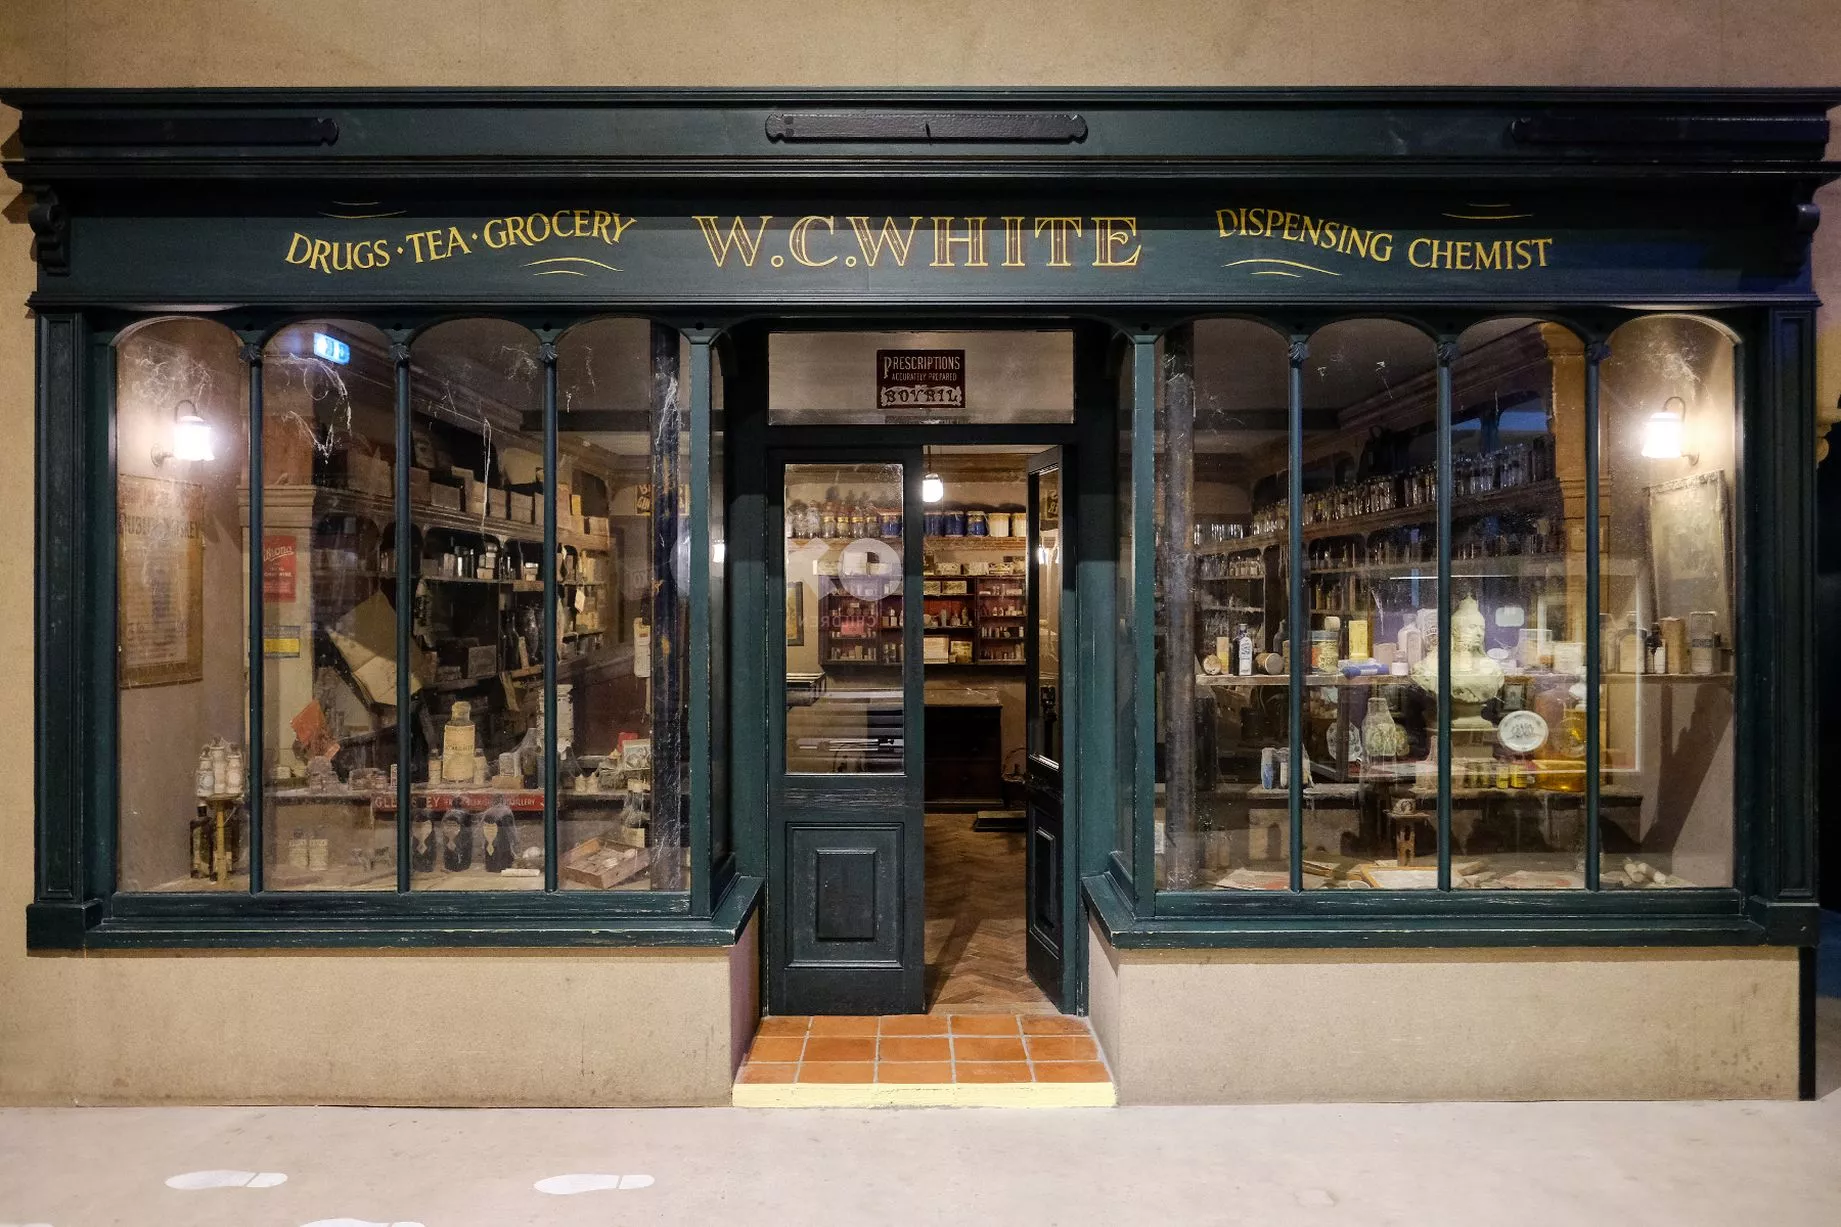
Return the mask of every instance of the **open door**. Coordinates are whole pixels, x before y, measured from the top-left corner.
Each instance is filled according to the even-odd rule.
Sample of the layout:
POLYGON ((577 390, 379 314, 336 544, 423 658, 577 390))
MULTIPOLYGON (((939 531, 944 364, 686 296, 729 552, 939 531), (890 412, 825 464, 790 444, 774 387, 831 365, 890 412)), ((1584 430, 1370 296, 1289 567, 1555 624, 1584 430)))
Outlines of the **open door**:
POLYGON ((822 452, 774 456, 769 464, 772 498, 769 594, 784 597, 784 629, 776 618, 767 658, 784 700, 772 707, 768 935, 768 1001, 774 1014, 880 1014, 925 1012, 922 619, 908 614, 921 608, 921 455, 914 449, 879 454, 822 452))
POLYGON ((1063 645, 1073 644, 1072 533, 1063 498, 1065 466, 1062 449, 1054 447, 1031 460, 1028 481, 1030 582, 1028 586, 1029 635, 1026 640, 1027 748, 1025 773, 1027 908, 1027 967, 1037 986, 1060 1007, 1066 1009, 1068 905, 1072 898, 1069 880, 1072 864, 1064 820, 1064 752, 1071 690, 1065 677, 1063 645))

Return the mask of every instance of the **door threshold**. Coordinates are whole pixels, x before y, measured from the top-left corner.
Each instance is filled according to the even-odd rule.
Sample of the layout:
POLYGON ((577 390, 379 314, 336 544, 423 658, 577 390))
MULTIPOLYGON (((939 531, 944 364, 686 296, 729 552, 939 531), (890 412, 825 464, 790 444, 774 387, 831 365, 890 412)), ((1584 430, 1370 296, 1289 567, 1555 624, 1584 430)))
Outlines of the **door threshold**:
POLYGON ((1000 1107, 1004 1108, 1109 1107, 1118 1102, 1112 1076, 1086 1019, 1056 1014, 969 1011, 938 1015, 765 1017, 731 1091, 734 1107, 1000 1107))

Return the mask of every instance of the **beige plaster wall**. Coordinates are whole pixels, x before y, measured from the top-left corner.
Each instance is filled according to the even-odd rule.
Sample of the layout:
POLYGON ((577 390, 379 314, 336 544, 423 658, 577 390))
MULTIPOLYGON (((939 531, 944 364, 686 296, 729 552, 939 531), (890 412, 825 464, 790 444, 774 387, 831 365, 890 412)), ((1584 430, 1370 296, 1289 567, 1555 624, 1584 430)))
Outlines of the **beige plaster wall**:
POLYGON ((1797 958, 1790 950, 1116 951, 1090 929, 1089 964, 1094 1026, 1112 1066, 1122 1103, 1465 1100, 1787 1098, 1796 1095, 1797 958))
MULTIPOLYGON (((1833 84, 1841 80, 1841 27, 1832 0, 1569 0, 1482 9, 1472 0, 1329 0, 1305 6, 1250 0, 1059 0, 942 0, 920 7, 891 0, 640 0, 615 6, 576 0, 415 0, 383 8, 353 0, 15 0, 0 7, 0 82, 17 85, 968 84, 1292 85, 1297 84, 1833 84)), ((0 525, 0 714, 0 751, 12 803, 0 809, 0 1100, 293 1099, 412 1102, 588 1101, 595 1095, 709 1101, 716 1092, 707 1072, 729 1048, 728 1006, 711 1001, 728 959, 610 954, 27 958, 22 931, 31 873, 32 428, 33 324, 22 304, 33 283, 29 234, 7 183, 0 253, 0 525)), ((1612 956, 1551 957, 1538 975, 1468 964, 1465 983, 1505 994, 1530 1017, 1535 990, 1631 981, 1655 985, 1659 1008, 1703 1000, 1729 1013, 1749 1000, 1762 1060, 1789 1019, 1787 964, 1702 956, 1663 960, 1640 977, 1612 956)), ((1271 995, 1290 976, 1296 989, 1325 973, 1247 962, 1211 968, 1205 982, 1271 995)), ((1819 404, 1833 406, 1841 389, 1841 327, 1832 311, 1823 316, 1819 404)), ((1832 220, 1818 233, 1818 283, 1841 304, 1841 225, 1832 220)), ((1345 1012, 1387 978, 1375 972, 1309 999, 1345 1012)), ((1672 1050, 1650 1043, 1635 1067, 1670 1085, 1672 1050)), ((1431 962, 1401 973, 1412 984, 1453 962, 1431 962)), ((1135 1015, 1118 1019, 1127 1044, 1135 1015)), ((1824 195, 1833 218, 1841 194, 1824 195)))

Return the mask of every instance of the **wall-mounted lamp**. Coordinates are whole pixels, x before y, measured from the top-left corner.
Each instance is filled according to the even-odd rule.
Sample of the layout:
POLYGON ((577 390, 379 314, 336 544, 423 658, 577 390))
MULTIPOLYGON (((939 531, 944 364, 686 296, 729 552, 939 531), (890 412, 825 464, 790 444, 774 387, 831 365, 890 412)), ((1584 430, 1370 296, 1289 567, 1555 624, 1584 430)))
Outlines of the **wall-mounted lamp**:
POLYGON ((171 452, 155 449, 152 454, 153 463, 158 467, 170 458, 183 461, 210 462, 215 460, 211 427, 198 413, 195 404, 189 400, 182 400, 175 405, 171 452))
POLYGON ((1687 459, 1690 464, 1697 463, 1698 455, 1684 450, 1686 404, 1680 396, 1670 396, 1660 410, 1650 415, 1644 424, 1641 449, 1642 457, 1654 459, 1687 459))

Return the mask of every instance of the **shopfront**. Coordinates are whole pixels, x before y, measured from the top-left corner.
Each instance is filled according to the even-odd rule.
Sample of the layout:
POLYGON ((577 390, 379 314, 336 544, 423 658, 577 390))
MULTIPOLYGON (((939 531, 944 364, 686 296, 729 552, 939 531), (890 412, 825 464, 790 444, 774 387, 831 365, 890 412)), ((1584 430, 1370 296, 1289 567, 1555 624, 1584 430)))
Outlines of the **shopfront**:
MULTIPOLYGON (((1016 829, 1017 983, 1094 1027, 1123 1100, 1806 1094, 1815 918, 1810 582, 1815 405, 1810 243, 1833 96, 1782 91, 861 92, 15 91, 37 264, 37 843, 31 950, 223 959, 252 950, 456 958, 483 946, 649 980, 618 1019, 573 1018, 684 1074, 631 1094, 614 1079, 576 1092, 488 1085, 482 1102, 696 1102, 731 1074, 761 1015, 923 1015, 943 1000, 930 938, 939 813, 1016 829)), ((194 1097, 315 1098, 311 1074, 278 1091, 221 1082, 194 1097)), ((433 1070, 411 1100, 458 1103, 433 1070)), ((468 981, 504 998, 487 959, 468 981)))

